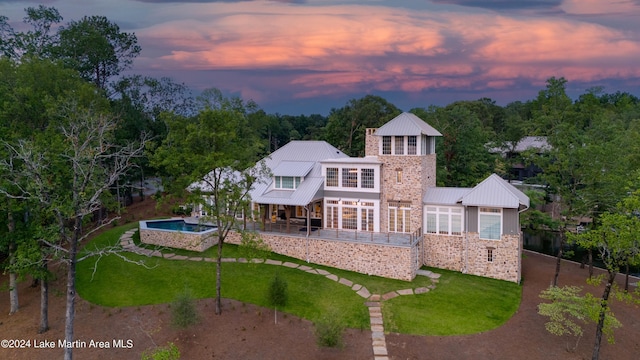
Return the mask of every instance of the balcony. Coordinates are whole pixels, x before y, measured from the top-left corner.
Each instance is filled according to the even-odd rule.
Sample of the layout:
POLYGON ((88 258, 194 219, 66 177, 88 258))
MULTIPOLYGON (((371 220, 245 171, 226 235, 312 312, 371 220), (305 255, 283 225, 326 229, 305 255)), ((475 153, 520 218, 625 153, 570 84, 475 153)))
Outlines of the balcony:
MULTIPOLYGON (((332 229, 326 229, 312 226, 308 236, 321 239, 376 244, 385 244, 397 246, 410 247, 415 245, 422 236, 422 228, 412 233, 380 233, 364 231, 332 229)), ((308 232, 305 224, 290 223, 288 227, 285 221, 270 222, 266 223, 263 230, 261 223, 257 222, 248 221, 245 229, 258 232, 283 234, 284 235, 296 237, 306 237, 308 232)))

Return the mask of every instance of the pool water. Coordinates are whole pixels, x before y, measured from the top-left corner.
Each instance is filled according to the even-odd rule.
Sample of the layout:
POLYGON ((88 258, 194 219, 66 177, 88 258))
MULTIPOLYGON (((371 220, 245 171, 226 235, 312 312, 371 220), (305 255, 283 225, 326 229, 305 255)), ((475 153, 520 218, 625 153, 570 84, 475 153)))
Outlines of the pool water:
POLYGON ((199 224, 187 223, 183 220, 168 220, 164 221, 146 221, 147 228, 153 229, 172 230, 176 231, 197 232, 203 232, 209 230, 217 228, 213 226, 199 224))

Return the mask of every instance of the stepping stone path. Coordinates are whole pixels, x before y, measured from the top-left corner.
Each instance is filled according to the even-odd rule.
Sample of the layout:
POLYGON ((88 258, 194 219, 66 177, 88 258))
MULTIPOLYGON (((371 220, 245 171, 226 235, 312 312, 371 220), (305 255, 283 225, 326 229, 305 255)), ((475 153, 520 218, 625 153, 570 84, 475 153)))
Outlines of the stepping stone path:
MULTIPOLYGON (((440 277, 440 274, 434 273, 428 270, 417 270, 417 275, 429 277, 432 281, 432 285, 425 287, 402 289, 383 294, 371 294, 367 288, 359 284, 355 284, 350 280, 335 275, 323 269, 316 269, 306 265, 269 259, 264 260, 252 259, 251 263, 263 263, 268 265, 283 266, 323 276, 338 283, 349 287, 360 296, 368 301, 363 304, 368 307, 370 319, 370 325, 372 336, 372 344, 374 360, 388 360, 389 358, 387 351, 381 302, 400 296, 423 294, 435 288, 435 285, 440 277)), ((126 250, 134 253, 151 257, 158 257, 173 260, 182 260, 214 262, 214 258, 190 257, 146 249, 140 248, 134 244, 132 237, 139 230, 133 229, 124 233, 120 238, 120 245, 126 250)), ((249 263, 248 259, 240 258, 222 258, 223 262, 249 263)))

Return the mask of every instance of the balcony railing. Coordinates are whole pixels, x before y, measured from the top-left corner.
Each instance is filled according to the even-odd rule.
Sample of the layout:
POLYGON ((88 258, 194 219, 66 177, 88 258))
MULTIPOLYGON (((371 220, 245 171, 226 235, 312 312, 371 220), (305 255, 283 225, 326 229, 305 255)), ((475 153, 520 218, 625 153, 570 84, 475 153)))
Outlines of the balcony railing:
POLYGON ((325 229, 317 227, 313 227, 308 231, 306 225, 292 224, 287 225, 285 221, 281 222, 279 221, 274 223, 270 222, 263 225, 258 222, 246 222, 246 229, 258 232, 273 233, 283 234, 289 236, 306 237, 308 232, 310 237, 323 239, 382 244, 387 244, 399 246, 413 246, 423 236, 421 228, 411 233, 387 233, 363 231, 334 229, 325 229))

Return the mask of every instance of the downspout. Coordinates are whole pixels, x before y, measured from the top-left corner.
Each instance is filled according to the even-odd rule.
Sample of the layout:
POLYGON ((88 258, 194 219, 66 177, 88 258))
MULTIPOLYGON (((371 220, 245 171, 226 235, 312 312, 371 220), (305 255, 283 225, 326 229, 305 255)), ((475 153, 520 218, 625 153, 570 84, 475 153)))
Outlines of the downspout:
MULTIPOLYGON (((520 227, 520 238, 518 244, 519 249, 518 253, 522 255, 523 247, 522 249, 523 239, 523 235, 522 229, 520 225, 519 217, 521 213, 529 209, 529 206, 527 206, 521 210, 518 211, 518 224, 520 227)), ((519 271, 518 278, 518 282, 519 284, 522 277, 522 269, 521 271, 522 265, 522 256, 518 256, 518 267, 519 271)))
POLYGON ((311 221, 310 214, 310 208, 311 210, 310 204, 307 204, 306 208, 307 216, 307 223, 306 242, 306 260, 308 264, 310 262, 309 255, 309 239, 311 228, 311 224, 310 219, 311 221))
POLYGON ((463 213, 465 217, 465 221, 464 242, 464 252, 463 250, 464 258, 464 267, 462 273, 465 274, 468 272, 468 246, 469 239, 468 241, 469 224, 468 217, 469 219, 468 207, 466 206, 465 205, 463 213))

